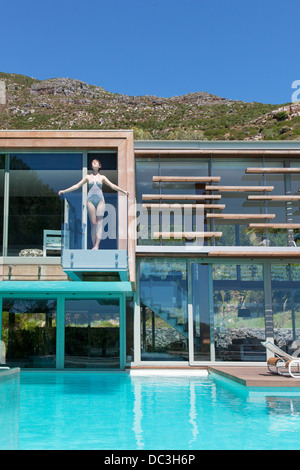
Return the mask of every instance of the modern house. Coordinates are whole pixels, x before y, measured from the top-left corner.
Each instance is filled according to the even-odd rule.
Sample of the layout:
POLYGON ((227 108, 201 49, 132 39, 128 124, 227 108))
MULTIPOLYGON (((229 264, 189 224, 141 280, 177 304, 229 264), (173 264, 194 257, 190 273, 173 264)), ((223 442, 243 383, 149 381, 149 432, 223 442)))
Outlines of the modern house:
POLYGON ((260 342, 269 339, 288 352, 296 352, 300 347, 300 164, 300 141, 247 142, 243 141, 135 141, 131 130, 91 131, 1 131, 0 135, 0 232, 2 253, 0 260, 0 302, 1 364, 23 368, 76 369, 121 369, 143 366, 199 366, 223 362, 229 365, 265 363, 266 353, 260 342), (58 191, 75 184, 91 171, 91 162, 95 158, 101 161, 103 175, 129 193, 129 197, 103 184, 106 207, 103 237, 98 251, 92 250, 87 203, 87 186, 59 197, 58 191))

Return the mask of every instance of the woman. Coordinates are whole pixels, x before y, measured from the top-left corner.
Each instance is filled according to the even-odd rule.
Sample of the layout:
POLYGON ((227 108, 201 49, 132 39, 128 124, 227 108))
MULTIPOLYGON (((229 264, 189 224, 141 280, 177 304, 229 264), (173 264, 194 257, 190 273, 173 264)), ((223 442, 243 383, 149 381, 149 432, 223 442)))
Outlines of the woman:
POLYGON ((92 162, 92 174, 86 176, 78 183, 64 190, 60 190, 58 194, 61 195, 78 189, 83 186, 84 183, 88 183, 89 191, 87 197, 87 205, 91 226, 91 235, 93 246, 92 250, 98 250, 103 230, 103 218, 105 210, 105 202, 102 190, 103 182, 113 189, 122 192, 128 196, 129 192, 110 182, 106 176, 100 174, 101 164, 96 158, 92 162))

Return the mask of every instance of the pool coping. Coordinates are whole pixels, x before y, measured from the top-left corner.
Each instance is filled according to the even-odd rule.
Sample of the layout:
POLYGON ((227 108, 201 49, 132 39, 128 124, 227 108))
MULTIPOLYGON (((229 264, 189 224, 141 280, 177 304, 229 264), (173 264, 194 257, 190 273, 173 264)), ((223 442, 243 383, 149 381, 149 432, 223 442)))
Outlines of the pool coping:
POLYGON ((6 380, 12 376, 16 375, 20 375, 20 368, 6 369, 1 369, 0 367, 0 382, 4 380, 6 380))

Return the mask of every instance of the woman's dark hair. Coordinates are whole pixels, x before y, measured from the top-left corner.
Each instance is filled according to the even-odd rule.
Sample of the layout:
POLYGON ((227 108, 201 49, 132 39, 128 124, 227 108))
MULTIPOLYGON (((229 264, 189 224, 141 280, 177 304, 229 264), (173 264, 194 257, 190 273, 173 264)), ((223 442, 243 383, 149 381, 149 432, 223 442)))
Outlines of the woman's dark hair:
POLYGON ((97 161, 99 165, 99 172, 102 166, 101 163, 98 159, 93 159, 91 163, 92 165, 93 161, 97 161))

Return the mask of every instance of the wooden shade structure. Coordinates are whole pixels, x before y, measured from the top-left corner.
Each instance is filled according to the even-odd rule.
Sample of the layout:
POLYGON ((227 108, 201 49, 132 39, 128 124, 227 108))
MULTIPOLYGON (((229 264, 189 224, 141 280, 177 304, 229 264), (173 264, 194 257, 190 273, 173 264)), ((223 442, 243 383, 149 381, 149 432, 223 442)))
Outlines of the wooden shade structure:
POLYGON ((142 200, 216 200, 221 199, 221 195, 200 195, 172 194, 143 194, 142 196, 142 200))
POLYGON ((159 238, 161 237, 166 239, 177 238, 187 238, 185 239, 201 238, 222 237, 222 232, 154 232, 153 238, 159 238))
POLYGON ((205 190, 213 191, 228 192, 261 192, 266 191, 270 192, 274 190, 274 186, 220 186, 206 185, 205 190))

